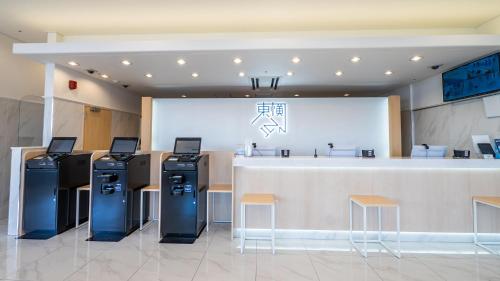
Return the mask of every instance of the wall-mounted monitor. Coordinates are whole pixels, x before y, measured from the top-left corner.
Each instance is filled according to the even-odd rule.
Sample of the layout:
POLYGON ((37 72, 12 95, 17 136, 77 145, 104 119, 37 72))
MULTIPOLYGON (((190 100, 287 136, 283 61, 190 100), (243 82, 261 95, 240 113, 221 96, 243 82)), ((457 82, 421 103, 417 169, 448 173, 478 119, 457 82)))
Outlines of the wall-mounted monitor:
POLYGON ((442 74, 443 94, 443 101, 448 102, 487 94, 500 91, 500 53, 496 53, 462 65, 457 67, 442 74))

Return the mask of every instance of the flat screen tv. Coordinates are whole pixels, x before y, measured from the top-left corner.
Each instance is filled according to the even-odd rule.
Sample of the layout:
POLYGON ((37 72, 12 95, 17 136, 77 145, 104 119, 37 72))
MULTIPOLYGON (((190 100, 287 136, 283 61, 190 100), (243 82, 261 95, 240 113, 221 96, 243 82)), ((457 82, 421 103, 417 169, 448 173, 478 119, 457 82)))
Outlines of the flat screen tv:
POLYGON ((500 52, 465 64, 443 73, 442 75, 443 93, 443 99, 445 102, 458 100, 490 93, 500 91, 500 52))

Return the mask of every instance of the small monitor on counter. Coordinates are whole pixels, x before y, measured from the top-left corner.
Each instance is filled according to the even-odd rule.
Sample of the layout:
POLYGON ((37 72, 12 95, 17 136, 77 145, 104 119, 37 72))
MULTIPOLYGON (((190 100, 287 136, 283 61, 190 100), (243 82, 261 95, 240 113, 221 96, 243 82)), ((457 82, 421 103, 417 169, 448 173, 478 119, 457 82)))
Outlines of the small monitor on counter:
POLYGON ((411 157, 414 158, 445 158, 447 154, 447 146, 435 146, 424 144, 420 145, 414 145, 412 149, 411 157))
POLYGON ((329 153, 328 151, 328 156, 333 157, 355 157, 357 156, 357 152, 358 150, 356 146, 352 145, 335 145, 334 147, 330 146, 329 153))

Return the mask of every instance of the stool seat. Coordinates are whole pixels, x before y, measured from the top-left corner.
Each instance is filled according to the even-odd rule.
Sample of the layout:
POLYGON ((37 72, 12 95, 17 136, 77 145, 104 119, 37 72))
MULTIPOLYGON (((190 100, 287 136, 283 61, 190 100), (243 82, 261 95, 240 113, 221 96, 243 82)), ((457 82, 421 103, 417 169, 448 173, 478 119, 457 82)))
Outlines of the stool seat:
POLYGON ((272 194, 265 194, 253 193, 251 194, 244 194, 241 200, 241 203, 247 205, 274 205, 276 200, 275 201, 275 196, 272 194))
POLYGON ((232 194, 233 190, 233 188, 232 184, 224 184, 219 183, 211 185, 207 191, 207 224, 206 229, 207 233, 209 230, 210 220, 210 215, 209 217, 210 211, 210 194, 213 194, 211 195, 212 201, 212 221, 221 223, 219 222, 228 223, 232 221, 226 221, 216 220, 215 217, 215 193, 220 194, 232 194))
POLYGON ((474 196, 473 199, 475 201, 484 204, 492 206, 498 208, 500 208, 500 197, 488 196, 474 196))
POLYGON ((369 207, 396 207, 400 204, 396 201, 382 196, 372 195, 352 195, 350 199, 359 205, 369 207))
POLYGON ((478 230, 478 205, 481 204, 495 208, 500 208, 500 197, 494 196, 473 196, 473 220, 474 240, 474 244, 484 249, 493 254, 500 255, 500 252, 491 247, 491 245, 498 246, 500 243, 495 241, 489 241, 479 240, 479 236, 480 234, 478 230))
POLYGON ((401 258, 400 237, 400 210, 399 203, 396 201, 382 196, 374 195, 350 195, 349 206, 349 238, 352 245, 363 257, 368 258, 368 250, 367 243, 377 243, 381 245, 397 258, 401 258), (396 208, 396 227, 397 251, 390 248, 382 239, 382 208, 396 208), (362 208, 363 214, 363 239, 358 241, 353 240, 353 205, 355 204, 362 208), (376 208, 378 215, 378 239, 374 240, 368 240, 367 235, 367 208, 376 208), (364 246, 362 250, 356 243, 359 242, 363 243, 364 246))
POLYGON ((147 186, 146 186, 142 188, 141 189, 141 190, 146 191, 159 191, 160 189, 159 185, 149 185, 147 186))
POLYGON ((232 191, 232 184, 214 184, 209 187, 208 192, 214 192, 231 193, 232 191))
POLYGON ((81 191, 82 190, 86 191, 90 191, 90 185, 86 185, 82 186, 76 188, 81 191))
POLYGON ((272 253, 275 254, 275 215, 276 199, 274 194, 260 193, 247 193, 242 196, 240 203, 241 211, 240 246, 240 251, 242 255, 245 247, 246 233, 246 206, 269 206, 271 210, 271 238, 270 236, 272 253))

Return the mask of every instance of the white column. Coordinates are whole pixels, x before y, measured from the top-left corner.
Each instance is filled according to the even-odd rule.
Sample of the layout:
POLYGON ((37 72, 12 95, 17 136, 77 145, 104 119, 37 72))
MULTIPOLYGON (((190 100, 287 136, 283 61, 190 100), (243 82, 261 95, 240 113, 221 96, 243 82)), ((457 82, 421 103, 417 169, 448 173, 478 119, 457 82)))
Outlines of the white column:
POLYGON ((45 66, 45 77, 44 100, 44 109, 43 132, 43 146, 48 146, 52 138, 53 134, 54 112, 54 89, 55 63, 46 63, 45 66))
MULTIPOLYGON (((53 136, 54 110, 54 100, 55 92, 54 94, 55 72, 55 63, 45 63, 45 76, 44 99, 43 141, 43 146, 48 146, 53 136)), ((62 41, 63 37, 59 34, 54 32, 49 32, 47 35, 47 43, 56 43, 62 41)))

